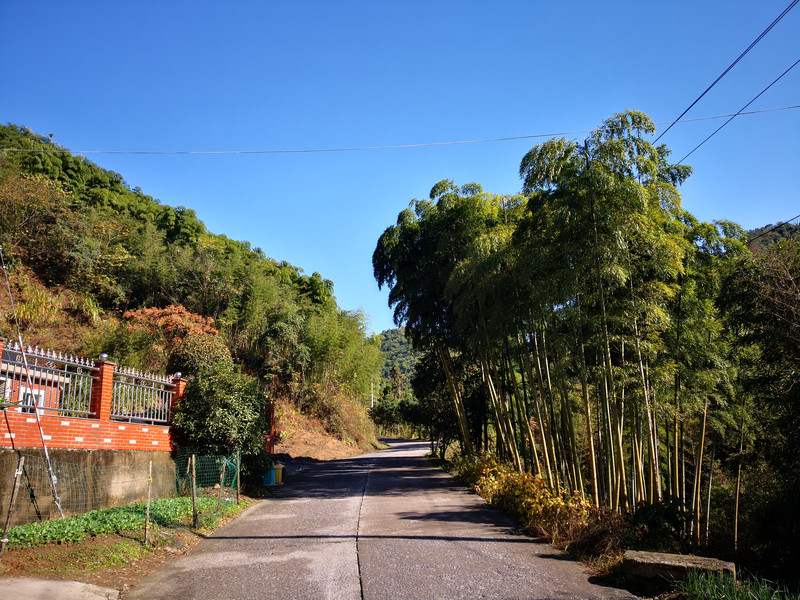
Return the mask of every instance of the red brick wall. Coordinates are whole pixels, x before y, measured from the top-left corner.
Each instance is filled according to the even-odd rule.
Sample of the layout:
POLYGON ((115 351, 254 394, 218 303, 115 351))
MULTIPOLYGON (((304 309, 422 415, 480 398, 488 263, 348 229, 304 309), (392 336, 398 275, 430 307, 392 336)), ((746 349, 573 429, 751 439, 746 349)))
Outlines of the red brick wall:
MULTIPOLYGON (((39 415, 43 429, 40 433, 35 414, 20 411, 18 407, 10 407, 3 411, 3 419, 0 423, 0 447, 18 448, 42 447, 42 435, 47 446, 54 448, 159 451, 168 452, 172 450, 169 426, 119 422, 110 420, 112 403, 114 364, 109 362, 103 356, 96 363, 98 369, 97 376, 92 386, 91 409, 94 417, 80 418, 64 417, 43 411, 39 415)), ((182 399, 186 381, 176 376, 172 382, 174 387, 173 408, 182 399)), ((0 339, 0 353, 3 347, 4 340, 0 339)))
MULTIPOLYGON (((69 418, 45 414, 40 416, 45 443, 49 447, 58 448, 157 451, 169 452, 172 448, 168 426, 105 421, 89 418, 69 418)), ((0 423, 0 447, 41 447, 42 442, 35 416, 29 413, 21 413, 13 408, 5 410, 5 417, 0 423)))
MULTIPOLYGON (((39 412, 45 444, 49 447, 56 448, 97 450, 129 450, 170 452, 172 448, 169 426, 126 423, 110 420, 112 401, 114 364, 106 361, 104 354, 99 361, 94 361, 99 370, 92 386, 91 407, 92 417, 78 418, 62 417, 46 411, 39 412)), ((3 418, 0 422, 0 447, 17 448, 42 447, 42 438, 36 420, 36 415, 29 412, 22 412, 15 406, 3 410, 3 418)), ((270 426, 269 432, 264 441, 266 451, 273 454, 275 441, 274 418, 274 405, 270 405, 268 418, 270 426)), ((186 381, 178 376, 171 381, 174 388, 172 403, 173 411, 183 398, 186 381)), ((3 347, 3 341, 0 337, 0 353, 3 347)))

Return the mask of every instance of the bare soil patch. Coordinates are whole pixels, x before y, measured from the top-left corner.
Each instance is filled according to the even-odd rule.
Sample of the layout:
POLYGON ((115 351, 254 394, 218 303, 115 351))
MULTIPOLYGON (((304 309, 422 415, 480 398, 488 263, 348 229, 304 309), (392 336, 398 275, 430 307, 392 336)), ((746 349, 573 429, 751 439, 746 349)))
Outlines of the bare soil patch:
POLYGON ((363 448, 355 444, 347 444, 325 430, 320 420, 301 413, 293 409, 290 404, 279 401, 276 413, 277 421, 276 425, 280 434, 280 440, 275 446, 275 453, 279 455, 287 455, 293 458, 308 458, 316 460, 330 460, 358 455, 376 449, 373 447, 363 448))
POLYGON ((287 454, 293 458, 309 458, 317 460, 330 460, 362 454, 366 450, 354 445, 349 445, 326 433, 306 430, 297 430, 275 446, 275 454, 287 454))

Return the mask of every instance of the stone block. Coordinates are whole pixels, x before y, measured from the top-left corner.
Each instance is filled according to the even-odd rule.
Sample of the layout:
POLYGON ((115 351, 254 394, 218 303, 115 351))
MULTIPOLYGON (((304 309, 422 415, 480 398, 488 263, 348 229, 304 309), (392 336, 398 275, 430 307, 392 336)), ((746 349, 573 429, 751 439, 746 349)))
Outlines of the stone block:
POLYGON ((667 589, 672 581, 685 579, 691 570, 718 573, 726 573, 735 578, 735 567, 733 563, 711 558, 688 555, 635 551, 630 550, 625 552, 623 560, 623 573, 627 583, 632 589, 652 591, 667 589))

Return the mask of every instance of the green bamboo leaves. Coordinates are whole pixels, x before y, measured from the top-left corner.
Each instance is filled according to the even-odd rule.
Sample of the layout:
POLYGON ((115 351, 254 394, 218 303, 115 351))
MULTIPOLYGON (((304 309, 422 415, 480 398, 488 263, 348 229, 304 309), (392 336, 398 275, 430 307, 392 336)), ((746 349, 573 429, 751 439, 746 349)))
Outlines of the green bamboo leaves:
MULTIPOLYGON (((686 327, 687 301, 707 308, 704 318, 692 319, 693 335, 719 338, 718 316, 706 301, 716 288, 712 285, 694 300, 699 273, 694 264, 723 260, 710 249, 731 244, 723 228, 697 223, 682 210, 676 185, 687 179, 692 169, 668 163, 669 150, 648 141, 656 127, 643 112, 627 111, 613 116, 581 143, 556 138, 534 147, 522 159, 519 170, 524 196, 503 197, 487 193, 475 184, 460 187, 447 179, 434 185, 429 200, 416 200, 380 238, 372 259, 378 285, 388 285, 397 323, 406 325, 407 336, 419 350, 434 349, 441 361, 455 406, 464 445, 494 452, 517 469, 539 475, 550 488, 583 495, 595 504, 622 510, 672 494, 697 511, 707 412, 718 380, 701 375, 689 378, 676 327, 686 327), (479 370, 486 411, 465 411, 460 374, 452 357, 479 370), (697 379, 688 396, 682 386, 697 379), (688 436, 694 436, 693 451, 686 449, 688 436)), ((708 358, 720 368, 722 358, 708 358)))

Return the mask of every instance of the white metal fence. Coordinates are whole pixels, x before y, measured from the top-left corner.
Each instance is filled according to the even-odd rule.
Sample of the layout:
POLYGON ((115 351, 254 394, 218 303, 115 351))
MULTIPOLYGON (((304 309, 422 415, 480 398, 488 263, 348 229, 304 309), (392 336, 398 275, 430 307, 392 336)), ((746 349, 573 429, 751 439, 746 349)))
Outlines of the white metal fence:
MULTIPOLYGON (((99 417, 92 412, 91 400, 93 387, 98 384, 102 372, 92 359, 77 357, 35 347, 21 348, 16 342, 5 342, 2 347, 2 355, 0 359, 0 407, 14 407, 21 412, 32 412, 39 409, 41 415, 49 412, 72 417, 99 417)), ((175 388, 171 377, 146 373, 123 367, 115 367, 113 375, 111 420, 137 423, 168 424, 170 419, 175 388)))
POLYGON ((16 405, 23 412, 31 412, 35 409, 55 412, 65 416, 91 416, 90 404, 92 386, 98 370, 92 360, 42 349, 28 347, 24 353, 28 367, 26 371, 22 348, 15 342, 3 346, 2 357, 0 361, 0 400, 5 406, 16 405))
POLYGON ((169 378, 138 372, 132 369, 122 369, 114 371, 113 400, 111 414, 112 420, 147 423, 169 423, 173 396, 173 385, 169 378))

